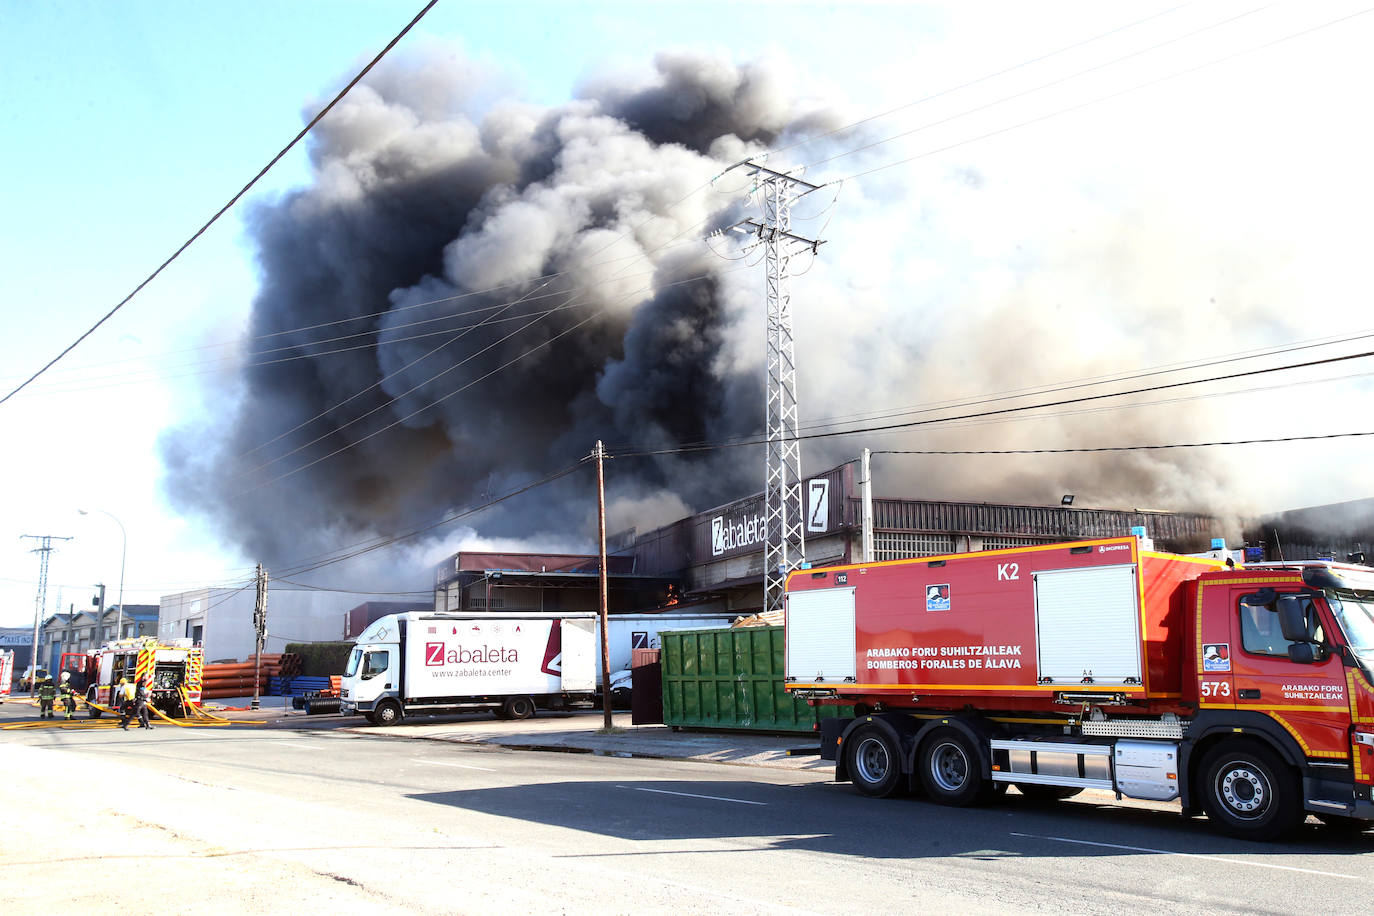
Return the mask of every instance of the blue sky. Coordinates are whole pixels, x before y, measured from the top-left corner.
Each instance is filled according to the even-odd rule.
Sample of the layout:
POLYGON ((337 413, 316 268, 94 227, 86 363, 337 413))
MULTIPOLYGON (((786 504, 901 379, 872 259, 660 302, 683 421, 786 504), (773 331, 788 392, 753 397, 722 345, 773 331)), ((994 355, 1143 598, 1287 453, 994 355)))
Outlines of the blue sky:
MULTIPOLYGON (((820 301, 842 289, 884 299, 933 283, 985 301, 1007 296, 1031 258, 1040 269, 1028 286, 1036 302, 1077 297, 1118 315, 1079 319, 1075 332, 1104 341, 1131 337, 1116 302, 1134 301, 1159 263, 1116 248, 1121 270, 1080 270, 1079 259, 1103 257, 1102 249, 1044 242, 1036 226, 1068 240, 1078 226, 1130 223, 1141 250, 1179 256, 1172 296, 1222 258, 1240 310, 1264 299, 1263 315, 1203 347, 1211 320, 1166 313, 1197 333, 1178 336, 1178 355, 1188 358, 1356 331, 1368 284, 1353 262, 1368 250, 1368 64, 1372 15, 1240 60, 876 176, 844 196, 832 261, 815 276, 820 301), (975 176, 981 193, 970 197, 959 175, 975 176), (1266 284, 1245 287, 1259 261, 1266 284), (1179 226, 1197 234, 1197 244, 1179 242, 1179 226)), ((7 332, 0 341, 6 390, 59 351, 144 278, 288 140, 311 112, 420 9, 419 2, 61 2, 5 4, 0 11, 0 213, 0 281, 7 332)), ((862 161, 882 164, 958 142, 1359 11, 1357 4, 1215 4, 465 3, 443 0, 397 51, 443 47, 499 73, 489 92, 547 106, 567 101, 582 81, 604 73, 644 70, 661 48, 709 48, 737 61, 774 57, 789 62, 796 93, 816 93, 857 121, 1155 12, 1160 20, 981 90, 874 124, 870 137, 893 135, 1224 20, 1187 41, 1046 91, 1046 102, 1008 102, 956 132, 896 143, 862 161)), ((128 602, 155 602, 159 594, 238 578, 254 561, 165 504, 155 441, 163 429, 225 409, 201 375, 202 345, 241 334, 256 284, 252 256, 243 236, 241 204, 33 390, 0 407, 6 489, 0 520, 0 626, 31 623, 37 563, 21 534, 74 535, 53 558, 47 610, 89 600, 91 582, 117 583, 120 531, 96 509, 118 516, 129 535, 128 602)), ((1370 495, 1341 471, 1365 453, 1326 449, 1334 468, 1323 486, 1279 488, 1276 508, 1370 495)), ((1278 416, 1308 413, 1322 431, 1353 406, 1367 414, 1367 382, 1345 391, 1304 393, 1278 416)), ((304 150, 298 148, 251 193, 259 201, 311 180, 304 150)), ((1233 464, 1249 476, 1257 466, 1306 469, 1307 456, 1250 454, 1233 464)), ((1122 359, 1130 365, 1163 363, 1167 354, 1157 348, 1122 359)))

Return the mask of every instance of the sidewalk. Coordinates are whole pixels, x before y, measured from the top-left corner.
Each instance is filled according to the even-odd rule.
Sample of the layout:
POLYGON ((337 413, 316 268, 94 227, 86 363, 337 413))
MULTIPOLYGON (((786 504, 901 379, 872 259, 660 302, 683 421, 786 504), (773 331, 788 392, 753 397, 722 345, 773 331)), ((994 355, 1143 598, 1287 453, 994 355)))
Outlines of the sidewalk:
POLYGON ((542 711, 529 720, 511 721, 483 717, 481 713, 457 722, 453 719, 411 721, 387 728, 365 726, 343 729, 355 733, 474 744, 489 744, 514 749, 597 754, 607 756, 644 757, 828 772, 834 763, 819 759, 817 738, 809 735, 763 735, 723 732, 674 731, 663 725, 631 725, 629 712, 614 714, 612 733, 603 733, 603 712, 552 713, 542 711))
MULTIPOLYGON (((695 731, 675 731, 664 725, 632 725, 628 711, 613 714, 613 732, 603 734, 604 714, 599 710, 555 712, 541 710, 532 718, 518 721, 497 719, 489 712, 407 719, 397 726, 379 727, 367 724, 360 716, 343 718, 337 730, 361 735, 493 745, 511 749, 682 760, 827 772, 833 770, 833 763, 818 758, 818 737, 805 734, 780 735, 695 731)), ((230 718, 269 722, 279 727, 308 723, 322 725, 341 720, 337 714, 308 715, 291 707, 289 698, 263 697, 260 709, 218 713, 230 718)), ((220 700, 224 706, 248 706, 248 700, 220 700)))

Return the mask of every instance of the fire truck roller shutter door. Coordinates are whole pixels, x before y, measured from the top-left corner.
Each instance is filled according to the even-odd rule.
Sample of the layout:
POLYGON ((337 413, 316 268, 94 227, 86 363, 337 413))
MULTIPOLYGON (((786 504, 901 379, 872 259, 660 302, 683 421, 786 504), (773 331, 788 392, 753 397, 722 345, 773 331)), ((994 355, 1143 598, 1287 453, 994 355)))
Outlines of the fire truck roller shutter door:
POLYGON ((1136 571, 1134 564, 1036 572, 1035 577, 1036 613, 1039 676, 1058 684, 1080 683, 1090 677, 1093 683, 1138 684, 1142 682, 1142 661, 1140 655, 1140 620, 1136 571))

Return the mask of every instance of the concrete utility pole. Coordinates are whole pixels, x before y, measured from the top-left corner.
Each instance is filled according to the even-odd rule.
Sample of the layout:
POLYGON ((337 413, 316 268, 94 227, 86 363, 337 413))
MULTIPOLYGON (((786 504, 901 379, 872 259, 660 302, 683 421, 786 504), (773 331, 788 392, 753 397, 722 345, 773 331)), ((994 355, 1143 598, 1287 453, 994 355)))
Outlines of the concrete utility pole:
POLYGON ((32 641, 32 656, 31 661, 32 673, 30 677, 30 697, 36 694, 36 673, 39 666, 39 630, 41 618, 46 608, 46 594, 49 560, 49 554, 53 550, 52 541, 66 541, 74 538, 47 535, 43 536, 23 535, 20 539, 32 539, 41 541, 41 545, 30 552, 40 554, 40 573, 35 606, 35 614, 32 641))
POLYGON ((860 487, 861 491, 861 555, 862 562, 873 562, 875 558, 873 505, 872 499, 871 452, 870 448, 863 448, 861 455, 860 487))
POLYGON ((599 559, 599 608, 603 714, 603 727, 607 730, 612 729, 612 695, 609 662, 608 623, 608 588, 604 480, 604 461, 605 451, 602 441, 598 439, 593 454, 596 460, 597 477, 599 559))
POLYGON ((807 248, 815 255, 822 241, 805 238, 790 232, 790 212, 793 201, 821 187, 750 161, 741 164, 754 179, 763 199, 764 221, 746 220, 739 225, 753 228, 765 247, 767 263, 766 428, 764 612, 783 610, 786 575, 804 561, 806 509, 802 492, 794 338, 789 287, 791 256, 807 248))
POLYGON ((254 685, 254 692, 251 704, 252 709, 260 709, 260 670, 261 656, 265 641, 266 631, 266 612, 268 593, 268 577, 260 563, 256 568, 257 589, 253 621, 255 630, 254 685))

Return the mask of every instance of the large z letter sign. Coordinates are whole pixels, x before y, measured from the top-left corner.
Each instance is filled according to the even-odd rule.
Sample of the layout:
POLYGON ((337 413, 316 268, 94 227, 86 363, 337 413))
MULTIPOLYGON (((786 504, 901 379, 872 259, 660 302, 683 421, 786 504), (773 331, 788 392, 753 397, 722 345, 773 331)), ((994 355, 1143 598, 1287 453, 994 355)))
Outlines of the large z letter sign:
POLYGON ((828 530, 828 502, 829 482, 828 478, 808 480, 808 502, 807 531, 822 533, 828 530))

